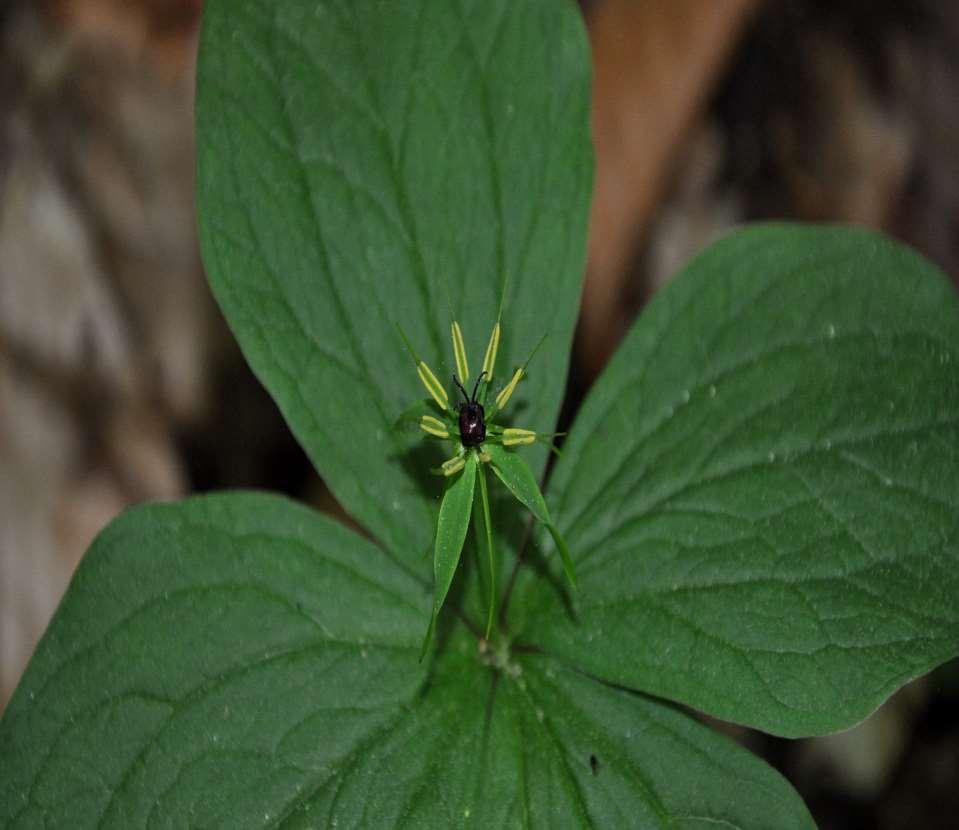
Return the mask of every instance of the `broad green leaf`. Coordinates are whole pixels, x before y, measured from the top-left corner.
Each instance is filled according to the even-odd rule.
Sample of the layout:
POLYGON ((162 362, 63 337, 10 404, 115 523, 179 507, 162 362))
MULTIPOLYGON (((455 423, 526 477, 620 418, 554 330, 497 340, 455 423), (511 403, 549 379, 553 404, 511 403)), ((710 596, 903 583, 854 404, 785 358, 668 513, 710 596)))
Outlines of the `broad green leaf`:
POLYGON ((520 455, 499 445, 487 444, 483 446, 490 456, 494 472, 509 490, 548 530, 560 555, 567 579, 572 586, 576 585, 575 571, 569 550, 562 536, 552 521, 545 501, 537 483, 529 467, 520 455))
POLYGON ((540 657, 500 663, 457 623, 446 634, 446 647, 429 667, 417 663, 417 646, 427 602, 421 587, 370 543, 326 518, 275 496, 236 493, 129 511, 101 535, 85 559, 0 724, 0 827, 126 828, 147 826, 447 828, 475 819, 474 826, 607 826, 619 810, 660 827, 664 815, 723 818, 736 826, 758 826, 768 817, 779 827, 808 827, 802 805, 781 779, 757 760, 668 706, 601 686, 540 657), (733 799, 719 797, 738 783, 746 790, 733 799))
POLYGON ((517 677, 504 677, 499 686, 489 745, 493 754, 487 773, 495 776, 488 782, 493 794, 480 826, 625 828, 811 828, 815 826, 800 798, 778 774, 737 745, 665 703, 604 685, 544 656, 526 655, 514 668, 517 677))
POLYGON ((522 639, 608 681, 688 703, 714 715, 787 735, 821 733, 850 726, 866 716, 897 687, 959 653, 959 311, 953 289, 939 272, 904 247, 862 230, 774 225, 739 232, 698 257, 647 308, 583 405, 548 488, 555 514, 575 556, 581 586, 571 615, 542 578, 524 573, 528 595, 513 608, 522 639))
POLYGON ((81 565, 0 724, 0 827, 138 827, 147 825, 248 827, 270 825, 311 792, 334 787, 338 775, 403 720, 426 675, 416 657, 428 605, 426 593, 373 545, 329 519, 277 497, 237 493, 130 511, 102 533, 81 565))
POLYGON ((477 473, 477 460, 475 452, 468 452, 462 471, 449 481, 439 511, 436 529, 434 552, 434 601, 428 628, 422 644, 421 655, 425 653, 431 641, 436 620, 446 598, 458 567, 469 524, 477 473))
MULTIPOLYGON (((254 371, 275 398, 289 425, 338 499, 390 551, 427 579, 421 556, 435 525, 438 488, 427 472, 440 459, 440 449, 390 427, 422 390, 395 326, 401 323, 419 353, 448 384, 454 366, 449 324, 458 319, 471 362, 479 366, 505 290, 498 384, 548 329, 551 334, 519 395, 531 428, 552 430, 562 394, 578 299, 592 167, 588 133, 589 58, 582 21, 573 2, 385 0, 207 0, 204 15, 197 93, 198 207, 204 260, 214 292, 254 371)), ((533 469, 542 471, 546 450, 535 448, 533 469)))

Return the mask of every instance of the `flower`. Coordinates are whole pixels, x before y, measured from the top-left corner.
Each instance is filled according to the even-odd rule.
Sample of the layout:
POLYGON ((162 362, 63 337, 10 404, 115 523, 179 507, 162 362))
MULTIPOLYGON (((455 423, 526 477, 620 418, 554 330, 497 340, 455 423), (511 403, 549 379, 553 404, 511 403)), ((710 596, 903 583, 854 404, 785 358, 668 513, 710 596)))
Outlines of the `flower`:
POLYGON ((421 659, 430 644, 437 615, 444 602, 457 567, 471 516, 474 522, 479 543, 484 549, 489 591, 486 639, 490 637, 496 604, 496 569, 485 467, 489 466, 506 487, 549 531, 560 554, 565 572, 571 585, 575 587, 574 570, 568 548, 552 520, 537 482, 525 461, 514 452, 513 448, 543 440, 551 446, 555 434, 544 434, 525 428, 500 425, 496 423, 526 373, 526 368, 538 349, 539 343, 524 365, 515 369, 510 379, 490 403, 488 397, 493 381, 501 331, 500 321, 494 325, 481 369, 471 391, 467 391, 470 372, 461 329, 457 321, 450 323, 456 372, 451 378, 464 400, 451 402, 446 389, 429 366, 417 356, 405 334, 400 332, 416 366, 417 373, 430 398, 417 407, 419 425, 427 438, 453 441, 456 453, 431 472, 446 477, 447 485, 439 511, 434 549, 434 569, 435 585, 433 611, 423 644, 421 659), (473 510, 474 501, 478 502, 478 510, 473 510))

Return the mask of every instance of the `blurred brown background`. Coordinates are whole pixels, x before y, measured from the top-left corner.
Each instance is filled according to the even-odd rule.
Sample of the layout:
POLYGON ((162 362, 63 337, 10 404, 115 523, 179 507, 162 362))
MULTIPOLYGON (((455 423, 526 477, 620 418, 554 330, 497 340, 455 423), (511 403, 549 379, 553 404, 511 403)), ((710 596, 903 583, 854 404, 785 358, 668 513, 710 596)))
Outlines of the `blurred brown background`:
MULTIPOLYGON (((202 0, 10 0, 0 8, 0 708, 5 703, 86 547, 100 528, 128 504, 214 488, 252 486, 278 489, 331 510, 337 509, 241 359, 210 298, 199 261, 193 215, 193 75, 202 0)), ((568 418, 643 304, 687 258, 738 223, 763 217, 852 222, 878 227, 918 248, 955 279, 959 274, 959 5, 952 0, 582 0, 594 51, 594 130, 597 164, 587 278, 564 418, 568 418)), ((830 739, 789 742, 723 726, 790 775, 823 827, 951 827, 959 813, 959 669, 955 663, 908 687, 861 727, 830 739)))

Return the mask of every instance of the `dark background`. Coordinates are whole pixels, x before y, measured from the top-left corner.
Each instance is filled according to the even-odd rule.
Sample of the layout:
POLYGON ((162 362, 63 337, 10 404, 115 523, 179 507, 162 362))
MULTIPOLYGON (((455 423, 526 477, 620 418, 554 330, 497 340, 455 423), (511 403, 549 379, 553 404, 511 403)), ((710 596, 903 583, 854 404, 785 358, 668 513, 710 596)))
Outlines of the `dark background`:
MULTIPOLYGON (((244 364, 208 294, 198 253, 193 205, 193 83, 201 0, 10 0, 0 7, 0 708, 4 705, 84 550, 100 527, 133 502, 232 486, 276 489, 342 515, 244 364)), ((597 161, 587 277, 564 417, 568 419, 644 303, 687 258, 738 223, 767 218, 852 222, 877 227, 915 246, 955 280, 959 274, 959 5, 953 0, 583 0, 595 65, 593 123, 597 161)), ((959 664, 954 662, 904 689, 862 726, 837 736, 790 742, 717 723, 781 769, 797 785, 822 828, 947 828, 959 821, 959 664)))

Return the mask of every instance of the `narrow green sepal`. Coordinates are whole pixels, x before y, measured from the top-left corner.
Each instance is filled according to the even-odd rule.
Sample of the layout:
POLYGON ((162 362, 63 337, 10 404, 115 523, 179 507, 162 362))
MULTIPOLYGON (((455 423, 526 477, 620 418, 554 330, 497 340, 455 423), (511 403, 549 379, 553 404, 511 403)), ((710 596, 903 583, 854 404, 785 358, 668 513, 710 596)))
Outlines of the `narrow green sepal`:
POLYGON ((472 452, 467 456, 462 474, 451 479, 443 497, 438 516, 434 552, 434 602, 430 622, 421 648, 420 661, 425 655, 431 642, 437 617, 447 595, 457 569, 469 524, 474 494, 477 471, 477 455, 472 452))
POLYGON ((420 663, 425 656, 432 640, 435 626, 436 616, 435 609, 431 616, 427 631, 424 638, 418 660, 420 663))
POLYGON ((574 590, 578 589, 575 575, 575 571, 570 552, 564 539, 554 524, 550 523, 545 526, 553 539, 561 558, 565 574, 571 586, 574 590))
POLYGON ((576 588, 575 572, 571 556, 565 541, 553 523, 546 504, 535 478, 522 457, 498 444, 484 442, 483 449, 490 457, 494 472, 512 494, 533 514, 535 518, 547 527, 558 549, 566 575, 572 587, 576 588))
POLYGON ((491 519, 487 482, 483 463, 479 463, 477 467, 477 477, 479 485, 474 496, 475 501, 473 518, 480 557, 481 573, 484 551, 487 566, 488 614, 484 638, 489 639, 496 610, 496 591, 497 575, 495 553, 493 542, 491 519))
POLYGON ((552 439, 559 437, 563 437, 568 434, 564 432, 557 432, 559 433, 545 434, 538 433, 536 439, 536 443, 540 443, 545 445, 549 448, 550 452, 558 458, 562 458, 562 451, 554 444, 552 439))

